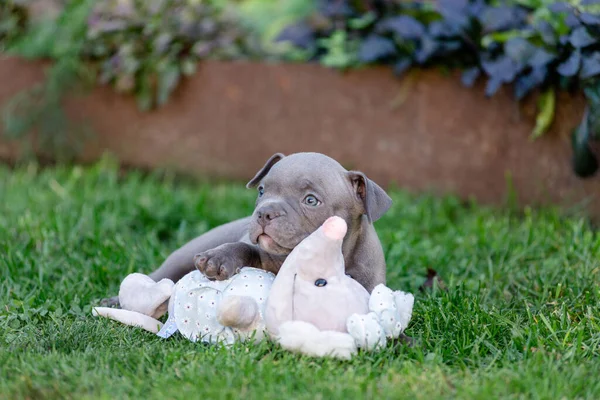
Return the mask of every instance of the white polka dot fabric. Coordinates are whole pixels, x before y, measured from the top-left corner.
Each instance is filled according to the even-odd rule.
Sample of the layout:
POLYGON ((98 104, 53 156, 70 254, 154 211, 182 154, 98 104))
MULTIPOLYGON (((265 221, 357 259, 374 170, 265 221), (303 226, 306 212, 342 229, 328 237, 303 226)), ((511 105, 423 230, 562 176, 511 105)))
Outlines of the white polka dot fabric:
POLYGON ((384 331, 377 316, 373 311, 365 315, 354 314, 349 317, 347 321, 347 328, 348 332, 355 340, 357 347, 370 350, 384 347, 387 343, 386 336, 384 331))
POLYGON ((251 336, 255 330, 258 337, 262 337, 265 303, 275 276, 269 272, 254 268, 246 267, 227 281, 212 281, 208 279, 199 271, 194 271, 186 275, 176 284, 173 296, 173 306, 172 317, 180 333, 190 340, 195 342, 232 344, 237 340, 244 340, 251 336), (256 301, 260 315, 259 324, 253 326, 252 332, 244 332, 221 325, 218 320, 217 313, 220 302, 228 296, 248 296, 256 301))
POLYGON ((411 319, 414 302, 414 295, 400 291, 394 291, 382 284, 374 288, 369 301, 369 313, 365 315, 352 314, 347 321, 347 328, 348 332, 355 340, 357 347, 370 350, 379 348, 385 346, 388 338, 393 339, 398 338, 406 328, 411 319))

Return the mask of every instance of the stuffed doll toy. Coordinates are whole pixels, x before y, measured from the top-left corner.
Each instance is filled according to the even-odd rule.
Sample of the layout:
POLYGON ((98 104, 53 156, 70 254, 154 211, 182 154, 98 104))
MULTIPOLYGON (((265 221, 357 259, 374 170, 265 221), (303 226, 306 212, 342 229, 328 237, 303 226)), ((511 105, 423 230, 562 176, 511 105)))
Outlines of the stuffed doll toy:
POLYGON ((359 348, 370 350, 386 345, 386 338, 398 338, 411 320, 414 297, 410 294, 398 291, 394 292, 384 285, 376 286, 371 295, 355 280, 345 274, 345 266, 342 251, 342 243, 347 231, 347 224, 341 217, 331 217, 318 229, 298 245, 285 260, 272 286, 265 314, 266 326, 270 335, 278 340, 281 346, 289 350, 315 356, 331 355, 348 359, 359 348))
POLYGON ((288 350, 316 357, 331 356, 348 360, 360 348, 372 350, 386 345, 387 339, 397 338, 406 328, 411 319, 414 300, 412 294, 392 290, 383 285, 376 286, 371 295, 356 281, 345 273, 342 245, 347 229, 346 221, 338 217, 331 217, 319 228, 299 244, 286 259, 276 277, 269 272, 246 267, 227 281, 211 281, 198 271, 190 272, 175 285, 167 279, 156 283, 143 274, 130 274, 121 284, 119 299, 123 309, 95 308, 93 313, 131 325, 140 327, 166 338, 178 331, 192 341, 231 344, 238 340, 262 340, 266 334, 288 350), (169 316, 164 326, 157 319, 168 309, 169 316))
POLYGON ((257 340, 261 340, 265 331, 263 314, 270 288, 275 278, 273 273, 253 268, 245 267, 237 274, 225 281, 211 281, 199 271, 190 272, 175 284, 167 279, 156 282, 144 274, 131 274, 124 279, 119 290, 119 299, 122 309, 95 307, 92 314, 113 319, 128 325, 137 326, 166 338, 178 331, 188 339, 195 342, 232 344, 237 339, 244 341, 251 337, 257 340), (169 316, 164 326, 158 319, 168 310, 169 316))

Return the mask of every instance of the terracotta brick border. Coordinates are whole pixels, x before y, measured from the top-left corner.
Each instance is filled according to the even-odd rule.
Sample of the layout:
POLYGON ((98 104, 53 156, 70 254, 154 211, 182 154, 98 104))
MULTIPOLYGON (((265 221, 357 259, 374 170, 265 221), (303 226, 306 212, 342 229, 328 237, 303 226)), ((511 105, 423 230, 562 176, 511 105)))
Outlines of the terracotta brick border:
MULTIPOLYGON (((118 95, 111 88, 98 88, 84 97, 69 99, 67 106, 70 117, 87 120, 96 135, 79 159, 83 162, 92 161, 107 149, 128 165, 146 168, 161 166, 196 175, 242 179, 248 179, 273 152, 319 151, 328 154, 349 167, 362 170, 382 185, 393 183, 413 191, 432 191, 475 198, 484 203, 501 203, 506 199, 508 175, 522 205, 555 204, 570 206, 588 202, 587 209, 600 217, 600 185, 598 179, 583 181, 573 175, 570 164, 570 133, 583 115, 584 98, 563 93, 559 97, 557 115, 551 132, 533 143, 529 137, 535 118, 535 104, 533 100, 521 105, 515 103, 508 88, 490 100, 485 98, 481 87, 473 89, 463 88, 456 76, 445 77, 435 71, 416 71, 403 80, 395 79, 388 69, 373 68, 342 74, 314 65, 206 62, 196 75, 184 83, 165 107, 149 113, 139 112, 132 98, 118 95)), ((43 64, 11 58, 0 58, 0 106, 16 93, 43 78, 43 64)), ((5 141, 0 143, 0 158, 13 159, 18 154, 16 146, 5 141)))

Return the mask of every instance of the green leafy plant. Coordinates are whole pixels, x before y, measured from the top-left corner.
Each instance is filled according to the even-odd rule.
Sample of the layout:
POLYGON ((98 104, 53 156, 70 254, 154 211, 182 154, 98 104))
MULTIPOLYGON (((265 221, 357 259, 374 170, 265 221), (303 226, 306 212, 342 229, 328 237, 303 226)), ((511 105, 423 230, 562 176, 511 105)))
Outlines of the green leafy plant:
POLYGON ((197 0, 165 0, 161 1, 131 0, 112 1, 105 0, 96 3, 89 20, 85 50, 85 58, 99 62, 100 68, 99 79, 101 83, 114 85, 120 93, 135 93, 140 109, 145 110, 165 104, 182 79, 195 73, 197 64, 200 60, 209 58, 226 59, 240 59, 260 53, 258 45, 225 9, 197 0))
POLYGON ((27 17, 26 0, 3 0, 3 4, 0 7, 0 52, 4 51, 7 45, 13 40, 24 32, 27 24, 27 17))
POLYGON ((140 109, 145 110, 164 105, 183 77, 194 74, 199 60, 208 58, 237 59, 260 53, 256 40, 240 26, 225 3, 215 0, 208 2, 196 0, 155 0, 151 1, 133 0, 66 0, 58 5, 64 7, 56 19, 46 18, 28 25, 26 4, 11 2, 8 8, 1 8, 0 26, 12 34, 15 23, 23 27, 23 31, 8 38, 4 34, 0 43, 9 43, 6 53, 30 59, 50 60, 44 82, 15 96, 2 111, 5 135, 12 138, 32 137, 38 148, 66 160, 76 154, 88 133, 80 123, 70 121, 62 106, 67 94, 97 82, 112 85, 121 93, 135 94, 140 109))
POLYGON ((49 59, 53 61, 46 70, 46 79, 41 83, 28 90, 21 92, 10 101, 3 110, 4 133, 11 138, 33 137, 39 149, 46 153, 50 153, 60 159, 69 159, 78 151, 87 135, 85 129, 79 124, 72 123, 66 115, 62 104, 67 93, 82 88, 83 84, 92 82, 94 74, 92 69, 82 61, 82 53, 85 43, 85 35, 87 28, 87 18, 94 0, 76 0, 68 3, 56 20, 46 19, 28 28, 27 32, 14 40, 13 44, 8 48, 7 53, 31 59, 49 59))
POLYGON ((330 37, 321 39, 320 44, 325 51, 321 61, 322 64, 328 67, 343 69, 351 67, 357 64, 358 61, 356 49, 358 48, 358 43, 348 39, 346 30, 336 30, 330 37))

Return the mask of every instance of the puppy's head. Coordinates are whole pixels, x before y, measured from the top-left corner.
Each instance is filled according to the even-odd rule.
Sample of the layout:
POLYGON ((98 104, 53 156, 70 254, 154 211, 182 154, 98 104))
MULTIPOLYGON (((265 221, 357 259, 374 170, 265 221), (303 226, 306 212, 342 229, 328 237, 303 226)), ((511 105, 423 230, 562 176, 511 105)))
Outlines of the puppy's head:
POLYGON ((350 230, 365 214, 371 223, 379 218, 391 207, 391 200, 384 190, 360 172, 346 170, 339 163, 327 156, 316 153, 299 153, 286 156, 279 154, 273 155, 251 181, 247 184, 247 188, 257 188, 258 192, 255 210, 250 224, 249 231, 251 241, 267 252, 276 255, 287 255, 299 243, 317 229, 330 217, 336 215, 344 218, 350 230))

